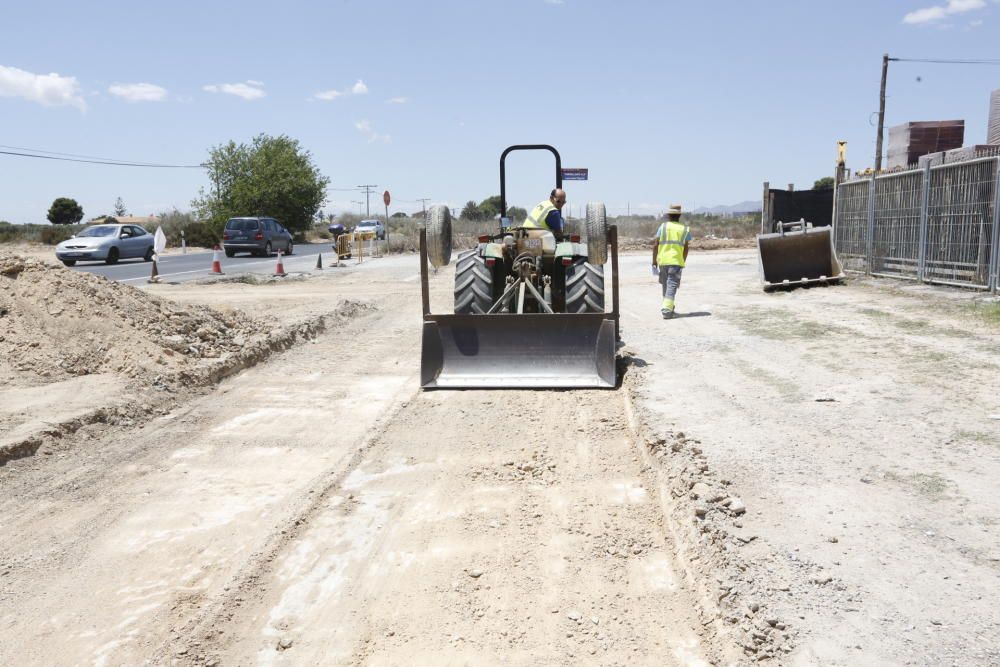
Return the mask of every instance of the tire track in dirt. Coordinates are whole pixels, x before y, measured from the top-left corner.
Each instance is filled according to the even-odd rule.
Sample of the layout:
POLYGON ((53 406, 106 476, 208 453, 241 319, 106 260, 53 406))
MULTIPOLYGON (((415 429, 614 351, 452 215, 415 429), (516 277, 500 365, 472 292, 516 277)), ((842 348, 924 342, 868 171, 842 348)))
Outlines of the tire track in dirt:
POLYGON ((277 544, 229 603, 202 619, 194 635, 184 633, 159 655, 192 655, 192 664, 434 663, 548 662, 592 664, 701 664, 715 649, 702 643, 697 601, 687 577, 678 575, 655 488, 651 486, 626 418, 623 395, 598 391, 556 392, 422 392, 399 410, 347 474, 335 478, 292 533, 277 544))
POLYGON ((416 380, 411 368, 399 373, 398 358, 416 332, 399 324, 406 313, 400 297, 387 302, 396 309, 354 321, 225 382, 216 391, 163 418, 149 428, 103 440, 98 451, 69 450, 65 459, 31 467, 27 476, 10 478, 26 493, 4 498, 4 563, 9 565, 0 604, 0 625, 5 628, 0 644, 0 661, 6 664, 86 662, 131 665, 148 660, 176 628, 226 594, 222 587, 241 572, 312 498, 311 493, 352 460, 369 429, 390 417, 393 407, 414 391, 416 380), (343 354, 343 336, 363 337, 377 329, 379 341, 371 342, 365 354, 343 354))

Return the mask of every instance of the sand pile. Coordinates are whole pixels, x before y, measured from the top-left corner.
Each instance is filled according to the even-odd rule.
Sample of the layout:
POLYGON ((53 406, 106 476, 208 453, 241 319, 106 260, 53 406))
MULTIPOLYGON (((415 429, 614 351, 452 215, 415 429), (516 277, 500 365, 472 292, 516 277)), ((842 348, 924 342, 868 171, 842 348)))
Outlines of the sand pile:
POLYGON ((172 378, 233 355, 245 346, 265 339, 273 324, 238 311, 222 312, 207 307, 183 306, 105 278, 22 257, 0 254, 0 384, 42 384, 68 377, 98 373, 111 373, 134 379, 172 378))

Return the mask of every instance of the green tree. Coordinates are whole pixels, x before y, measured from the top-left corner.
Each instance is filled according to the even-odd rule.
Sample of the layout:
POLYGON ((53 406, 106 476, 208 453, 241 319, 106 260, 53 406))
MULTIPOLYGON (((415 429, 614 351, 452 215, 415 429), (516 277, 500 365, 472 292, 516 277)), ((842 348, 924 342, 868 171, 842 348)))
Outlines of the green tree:
POLYGON ((527 210, 519 207, 512 206, 508 208, 507 216, 516 222, 519 223, 523 221, 527 218, 528 214, 527 210))
POLYGON ((473 221, 480 221, 486 218, 475 201, 470 200, 466 204, 461 213, 460 218, 463 219, 473 221))
POLYGON ((499 195, 486 198, 478 205, 483 217, 482 219, 492 219, 501 213, 501 200, 499 195))
POLYGON ((834 187, 834 177, 826 176, 815 181, 812 189, 830 189, 834 187))
POLYGON ((77 201, 71 198, 60 197, 55 199, 49 209, 47 215, 47 219, 53 224, 58 224, 62 225, 79 223, 83 219, 84 211, 77 201))
POLYGON ((118 197, 114 205, 114 216, 127 216, 127 210, 124 202, 121 197, 118 197))
POLYGON ((226 220, 231 217, 262 215, 274 217, 289 230, 303 232, 309 229, 314 216, 326 200, 326 189, 330 179, 321 174, 313 162, 311 154, 302 148, 298 141, 283 135, 275 137, 260 133, 248 144, 237 144, 233 141, 211 148, 205 165, 213 185, 206 191, 203 187, 192 204, 198 217, 209 222, 220 232, 226 220))

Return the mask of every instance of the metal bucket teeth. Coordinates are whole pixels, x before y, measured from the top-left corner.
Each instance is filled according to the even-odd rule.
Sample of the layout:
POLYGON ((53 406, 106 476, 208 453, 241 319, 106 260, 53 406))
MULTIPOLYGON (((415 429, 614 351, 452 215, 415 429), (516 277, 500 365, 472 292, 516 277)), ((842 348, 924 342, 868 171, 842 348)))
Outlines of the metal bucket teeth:
POLYGON ((424 321, 421 364, 421 387, 428 388, 613 388, 616 383, 615 340, 615 322, 605 313, 588 314, 562 314, 430 315, 424 321))

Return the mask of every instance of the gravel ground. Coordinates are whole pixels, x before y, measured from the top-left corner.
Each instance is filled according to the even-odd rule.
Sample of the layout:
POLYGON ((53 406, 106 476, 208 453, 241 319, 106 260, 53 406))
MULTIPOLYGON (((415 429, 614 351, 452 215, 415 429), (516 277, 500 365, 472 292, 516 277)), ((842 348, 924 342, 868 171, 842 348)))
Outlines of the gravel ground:
MULTIPOLYGON (((997 501, 994 493, 1000 455, 996 372, 1000 337, 980 294, 875 280, 767 295, 759 290, 752 250, 693 253, 677 303, 683 317, 664 322, 646 252, 623 256, 622 388, 614 391, 418 391, 419 293, 413 257, 394 257, 282 284, 154 285, 147 292, 182 309, 226 307, 287 323, 342 312, 289 349, 141 420, 100 420, 60 437, 59 446, 0 466, 0 663, 7 664, 725 664, 989 664, 999 662, 997 501)), ((450 305, 451 271, 432 274, 432 303, 437 311, 450 305)))

